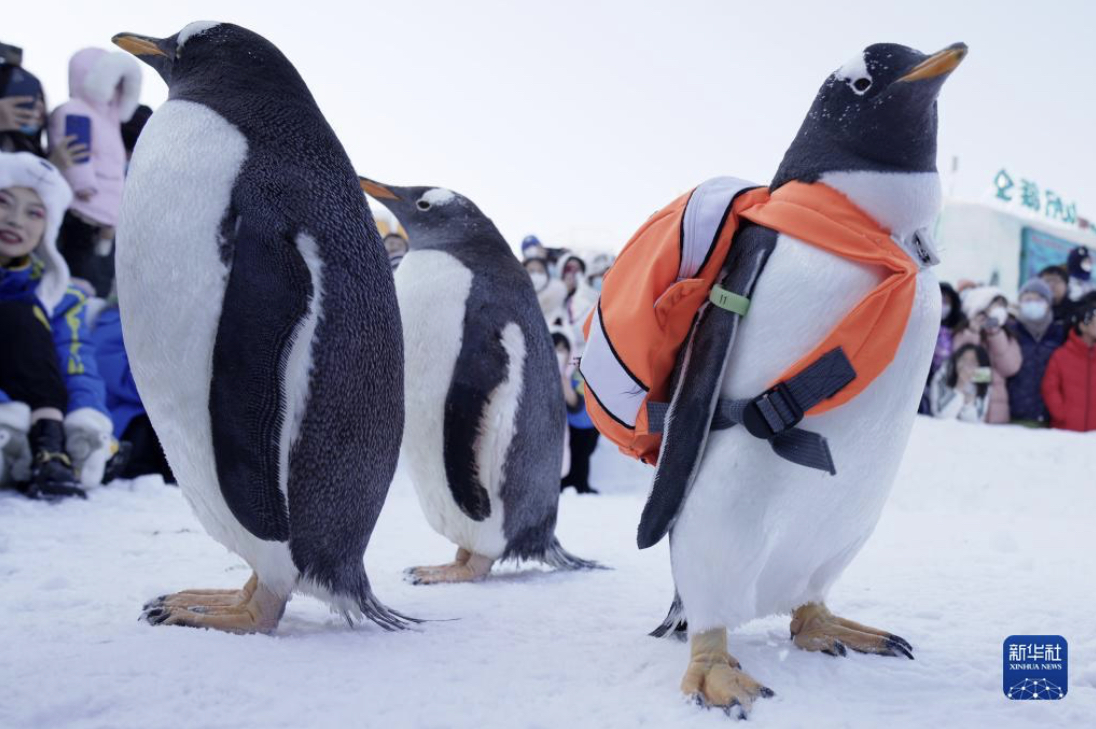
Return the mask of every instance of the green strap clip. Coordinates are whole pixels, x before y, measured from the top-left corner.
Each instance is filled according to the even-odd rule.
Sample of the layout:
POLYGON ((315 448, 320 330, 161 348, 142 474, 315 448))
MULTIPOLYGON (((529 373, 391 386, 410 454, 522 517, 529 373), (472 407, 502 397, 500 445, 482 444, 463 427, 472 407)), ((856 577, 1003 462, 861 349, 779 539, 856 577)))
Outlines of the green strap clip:
POLYGON ((749 299, 725 289, 718 284, 715 284, 710 292, 709 299, 713 305, 741 316, 745 316, 749 309, 750 305, 749 299))

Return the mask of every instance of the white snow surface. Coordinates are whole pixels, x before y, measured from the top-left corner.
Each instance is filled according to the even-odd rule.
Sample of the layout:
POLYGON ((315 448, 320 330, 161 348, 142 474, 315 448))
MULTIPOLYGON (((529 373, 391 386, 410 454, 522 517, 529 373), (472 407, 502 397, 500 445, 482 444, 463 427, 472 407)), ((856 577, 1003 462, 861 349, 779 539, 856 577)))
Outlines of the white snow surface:
MULTIPOLYGON (((424 623, 418 631, 390 634, 370 624, 352 629, 311 597, 294 598, 275 636, 241 636, 137 622, 142 602, 181 588, 239 587, 250 576, 246 566, 204 533, 178 491, 153 477, 96 489, 87 502, 40 503, 6 491, 0 500, 0 727, 357 727, 726 727, 726 716, 687 704, 677 689, 689 655, 685 644, 645 636, 662 618, 672 595, 666 543, 641 553, 634 546, 635 529, 649 483, 649 470, 603 444, 595 456, 593 481, 603 495, 562 497, 558 533, 569 551, 610 564, 612 571, 554 573, 535 566, 503 567, 481 584, 417 587, 401 580, 404 567, 449 561, 454 547, 427 527, 407 476, 400 470, 365 557, 377 596, 390 606, 417 617, 460 620, 424 623)), ((788 617, 774 616, 751 622, 730 635, 731 653, 778 696, 755 704, 751 727, 1083 727, 1096 715, 1096 621, 1092 616, 1096 546, 1096 436, 936 421, 918 418, 898 480, 875 533, 829 596, 836 614, 898 633, 914 644, 917 661, 855 654, 843 659, 797 650, 788 639, 788 617), (1002 692, 1002 642, 1011 634, 1061 634, 1069 641, 1069 692, 1062 701, 1009 701, 1002 692)))

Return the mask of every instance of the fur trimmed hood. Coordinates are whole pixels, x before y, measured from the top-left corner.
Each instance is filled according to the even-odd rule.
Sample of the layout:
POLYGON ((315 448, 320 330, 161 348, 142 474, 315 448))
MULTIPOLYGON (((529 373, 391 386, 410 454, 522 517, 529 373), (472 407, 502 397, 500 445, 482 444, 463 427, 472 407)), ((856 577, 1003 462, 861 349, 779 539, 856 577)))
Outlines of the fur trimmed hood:
POLYGON ((70 281, 69 268, 57 248, 57 237, 65 213, 72 199, 71 189, 62 175, 51 163, 28 152, 0 153, 0 189, 12 187, 25 187, 35 190, 41 198, 46 209, 46 224, 42 241, 33 253, 44 263, 43 273, 36 294, 50 317, 64 296, 70 281))
POLYGON ((112 52, 97 48, 85 48, 74 54, 69 61, 69 91, 72 98, 80 99, 95 107, 115 107, 121 121, 126 122, 131 119, 139 105, 142 82, 142 76, 139 64, 130 54, 118 51, 112 52))

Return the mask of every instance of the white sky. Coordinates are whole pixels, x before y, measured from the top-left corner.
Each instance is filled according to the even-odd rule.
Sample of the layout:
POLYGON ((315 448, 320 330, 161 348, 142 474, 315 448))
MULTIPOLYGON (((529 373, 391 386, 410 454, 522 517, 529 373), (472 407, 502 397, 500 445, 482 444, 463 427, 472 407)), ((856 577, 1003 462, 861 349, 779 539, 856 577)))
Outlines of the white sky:
MULTIPOLYGON (((167 37, 195 19, 231 21, 258 31, 281 48, 301 72, 360 172, 385 183, 447 186, 472 198, 497 224, 513 246, 532 231, 547 244, 617 250, 650 213, 706 178, 724 173, 767 183, 824 78, 869 43, 896 41, 930 53, 958 40, 969 44, 971 52, 941 94, 940 172, 958 197, 980 198, 1001 166, 1055 190, 1089 219, 1096 218, 1096 154, 1092 142, 1096 116, 1096 2, 1038 2, 769 2, 510 2, 419 0, 412 2, 244 2, 240 0, 65 2, 41 10, 32 3, 7 3, 0 40, 25 47, 25 66, 43 80, 53 106, 67 94, 67 59, 81 46, 103 45, 119 30, 167 37), (952 155, 960 157, 958 175, 950 176, 952 155)), ((154 106, 166 98, 166 86, 146 68, 144 101, 154 106)))

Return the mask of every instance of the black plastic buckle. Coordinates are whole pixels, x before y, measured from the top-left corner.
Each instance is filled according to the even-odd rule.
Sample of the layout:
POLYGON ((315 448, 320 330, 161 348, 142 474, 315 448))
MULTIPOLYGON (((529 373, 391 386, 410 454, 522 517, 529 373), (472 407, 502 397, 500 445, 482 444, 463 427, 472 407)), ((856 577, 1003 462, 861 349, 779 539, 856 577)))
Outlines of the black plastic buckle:
POLYGON ((804 412, 785 382, 778 382, 775 386, 753 399, 743 412, 742 422, 750 434, 758 438, 769 440, 778 434, 794 427, 803 419, 804 412), (782 414, 789 411, 792 417, 790 421, 782 414), (773 403, 776 398, 780 399, 781 408, 773 403), (779 424, 774 427, 774 420, 779 424))

